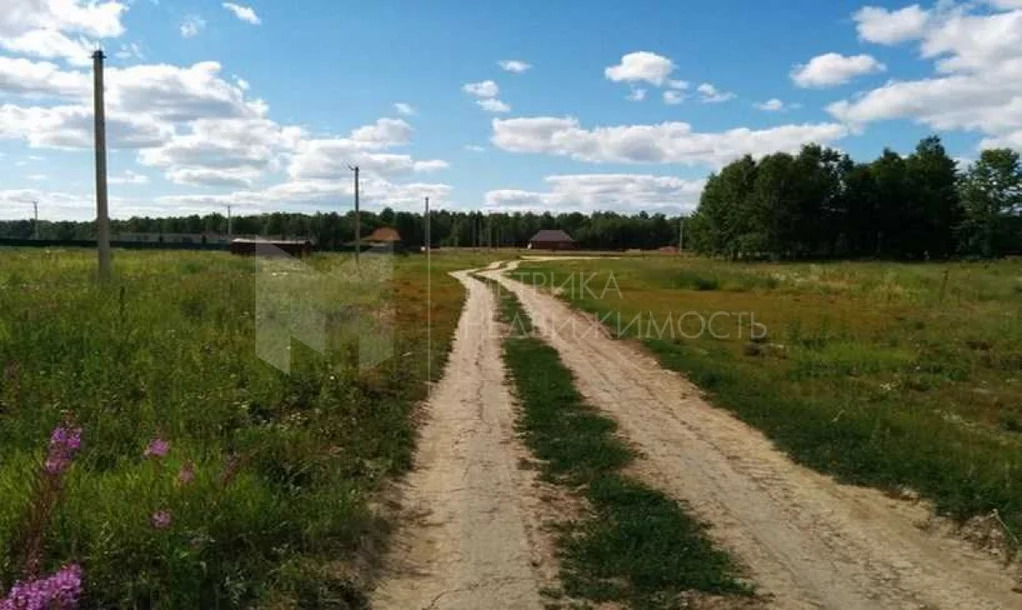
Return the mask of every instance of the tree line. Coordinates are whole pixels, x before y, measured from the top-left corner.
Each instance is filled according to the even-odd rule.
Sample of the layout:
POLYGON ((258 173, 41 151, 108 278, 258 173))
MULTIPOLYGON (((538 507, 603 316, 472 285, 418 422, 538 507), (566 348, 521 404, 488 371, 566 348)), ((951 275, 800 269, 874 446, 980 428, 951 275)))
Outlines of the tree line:
POLYGON ((1022 252, 1022 166, 1017 152, 1009 149, 983 150, 978 160, 962 170, 948 154, 937 136, 922 138, 912 154, 904 157, 886 148, 878 158, 868 163, 854 163, 845 153, 815 145, 806 145, 797 155, 775 153, 756 160, 747 156, 731 163, 710 177, 691 222, 692 247, 701 253, 732 258, 868 257, 923 259, 962 256, 992 257, 1022 252))
MULTIPOLYGON (((562 229, 574 238, 582 249, 620 250, 632 248, 651 249, 677 243, 680 218, 642 212, 632 215, 609 212, 552 214, 518 213, 489 213, 440 210, 430 212, 432 244, 443 247, 524 247, 535 233, 542 229, 562 229)), ((355 239, 355 221, 354 212, 308 214, 280 212, 232 217, 231 228, 234 236, 257 235, 290 238, 312 238, 322 250, 339 250, 349 246, 355 239)), ((169 234, 173 233, 226 235, 228 230, 227 217, 219 213, 160 218, 140 217, 111 221, 111 236, 131 233, 169 234)), ((361 212, 361 234, 363 238, 379 227, 393 227, 398 231, 405 246, 416 248, 425 243, 425 226, 422 214, 387 209, 377 212, 361 212)), ((38 238, 50 240, 95 240, 95 223, 67 221, 55 222, 40 221, 38 228, 38 238)), ((28 239, 35 237, 36 229, 32 220, 0 221, 0 237, 28 239)))

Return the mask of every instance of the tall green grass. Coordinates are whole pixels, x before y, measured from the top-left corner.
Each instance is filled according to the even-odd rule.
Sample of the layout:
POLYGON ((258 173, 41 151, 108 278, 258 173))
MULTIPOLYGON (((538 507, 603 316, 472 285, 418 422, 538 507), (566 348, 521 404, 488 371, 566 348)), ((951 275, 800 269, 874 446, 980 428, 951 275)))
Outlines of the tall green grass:
MULTIPOLYGON (((350 284, 330 283, 305 298, 327 319, 326 355, 292 342, 292 372, 287 375, 256 358, 255 261, 219 253, 117 252, 115 282, 102 287, 93 281, 94 256, 90 251, 0 250, 0 591, 21 577, 15 547, 51 428, 71 413, 83 430, 83 448, 68 475, 62 499, 46 533, 46 570, 72 561, 82 564, 86 575, 83 607, 234 608, 258 606, 364 608, 365 566, 384 542, 389 526, 369 508, 369 499, 382 480, 409 467, 415 434, 410 415, 414 402, 424 396, 427 371, 426 311, 431 306, 434 330, 431 375, 438 377, 463 297, 459 285, 445 274, 443 263, 434 269, 432 303, 427 304, 425 265, 420 256, 397 259, 390 291, 354 294, 350 284), (394 357, 369 370, 358 367, 354 316, 380 317, 386 311, 394 325, 394 357), (170 453, 162 460, 144 458, 145 446, 156 437, 170 441, 170 453), (195 480, 183 485, 175 481, 185 462, 195 462, 195 480), (164 530, 151 526, 152 514, 169 510, 173 524, 164 530)), ((342 261, 323 255, 311 263, 325 270, 342 261)), ((293 289, 282 274, 280 292, 293 289)))
POLYGON ((933 502, 940 512, 962 519, 997 511, 1010 530, 1008 542, 1022 538, 1022 296, 1016 287, 1022 279, 1022 262, 931 264, 856 263, 733 264, 696 258, 656 258, 526 264, 525 272, 613 275, 621 289, 601 299, 585 293, 560 295, 575 306, 604 317, 613 333, 641 340, 666 367, 682 372, 708 393, 713 402, 763 430, 796 460, 849 482, 891 489, 912 488, 933 502), (752 313, 764 334, 753 343, 747 316, 742 326, 733 317, 721 327, 723 336, 650 334, 647 320, 663 321, 669 313, 695 312, 707 317, 717 311, 752 313), (643 324, 616 326, 617 312, 627 321, 638 315, 643 324), (712 287, 698 278, 712 278, 712 287))

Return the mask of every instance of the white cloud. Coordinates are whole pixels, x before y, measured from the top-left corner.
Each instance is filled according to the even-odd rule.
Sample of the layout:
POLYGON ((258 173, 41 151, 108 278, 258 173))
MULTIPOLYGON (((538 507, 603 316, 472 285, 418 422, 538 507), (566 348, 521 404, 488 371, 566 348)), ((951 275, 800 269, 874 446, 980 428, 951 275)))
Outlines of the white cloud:
POLYGON ((261 21, 255 11, 250 7, 228 2, 224 2, 222 6, 234 14, 239 19, 244 22, 254 25, 260 25, 261 21))
POLYGON ((147 175, 140 174, 130 170, 126 170, 122 174, 110 176, 108 180, 109 184, 122 185, 140 185, 149 183, 149 179, 147 175))
POLYGON ((684 90, 689 88, 690 85, 688 81, 675 79, 667 81, 667 86, 672 89, 684 90))
POLYGON ((29 31, 15 37, 0 37, 0 46, 15 53, 34 56, 48 59, 61 58, 75 65, 83 66, 91 64, 91 56, 97 45, 82 37, 72 38, 56 29, 39 29, 29 31))
POLYGON ((606 78, 615 82, 646 82, 656 86, 662 86, 676 66, 669 58, 648 51, 641 51, 625 54, 621 59, 620 63, 614 66, 607 67, 604 72, 606 78))
POLYGON ((484 98, 495 98, 499 93, 499 86, 492 79, 475 83, 469 83, 462 86, 463 91, 477 97, 484 98))
POLYGON ((406 103, 398 102, 393 105, 396 112, 399 114, 406 116, 412 116, 416 114, 416 109, 411 105, 406 103))
POLYGON ((437 171, 448 167, 448 162, 441 160, 415 160, 410 155, 379 152, 387 149, 409 143, 412 131, 410 126, 402 120, 383 118, 372 125, 356 128, 347 138, 330 138, 303 140, 297 143, 295 154, 291 157, 288 172, 293 180, 308 180, 339 179, 350 174, 349 165, 356 165, 371 175, 386 176, 437 171))
POLYGON ((187 38, 195 37, 204 29, 206 24, 205 20, 198 16, 194 15, 190 15, 185 17, 179 28, 180 33, 182 37, 187 38))
POLYGON ((697 164, 718 167, 745 154, 759 156, 778 151, 797 151, 804 143, 815 142, 823 144, 847 136, 848 128, 840 124, 831 123, 787 125, 761 130, 738 128, 722 132, 695 133, 687 122, 668 122, 652 125, 632 125, 583 129, 575 118, 534 117, 530 118, 494 119, 492 141, 497 147, 510 152, 543 153, 592 162, 697 164))
POLYGON ((813 57, 807 64, 795 66, 792 70, 790 76, 797 86, 805 88, 821 88, 839 85, 849 82, 854 77, 886 70, 885 66, 870 55, 862 54, 854 56, 845 56, 832 52, 813 57))
POLYGON ((630 101, 641 101, 645 99, 647 91, 645 88, 633 87, 630 92, 626 99, 630 101))
POLYGON ((700 101, 706 103, 716 103, 725 102, 735 98, 735 94, 731 92, 725 92, 718 90, 715 86, 710 83, 703 83, 698 86, 696 90, 700 96, 700 101))
POLYGON ((175 135, 163 145, 140 151, 139 162, 144 165, 164 169, 169 180, 178 184, 207 185, 227 185, 248 186, 261 177, 263 173, 279 165, 283 151, 293 150, 302 136, 301 130, 293 127, 283 128, 268 119, 258 118, 197 119, 192 122, 188 133, 175 135))
POLYGON ((608 211, 631 212, 660 210, 669 213, 694 210, 705 184, 705 179, 686 180, 675 177, 643 174, 581 174, 577 175, 556 175, 547 177, 545 181, 550 187, 549 191, 539 192, 508 189, 492 190, 485 194, 485 206, 494 211, 576 212, 608 211))
POLYGON ((755 103, 754 106, 758 109, 769 112, 785 112, 789 110, 801 107, 799 103, 792 104, 786 103, 777 98, 773 98, 761 103, 755 103))
POLYGON ((108 91, 107 100, 111 107, 133 113, 146 113, 168 121, 180 122, 203 118, 254 117, 264 115, 266 108, 261 102, 246 100, 244 88, 220 77, 221 65, 216 62, 201 62, 186 68, 163 64, 141 65, 109 70, 107 74, 108 91))
POLYGON ((464 148, 469 151, 474 152, 483 152, 487 149, 485 147, 477 145, 465 145, 464 148))
POLYGON ((120 19, 128 7, 127 3, 115 1, 91 0, 15 0, 15 2, 5 3, 4 10, 0 12, 0 38, 16 37, 34 30, 46 29, 75 33, 103 38, 118 37, 125 31, 120 19))
POLYGON ((524 61, 518 60, 502 60, 497 63, 503 70, 514 73, 522 73, 530 69, 532 66, 524 61))
POLYGON ((475 83, 469 83, 462 86, 462 90, 471 95, 476 97, 476 104, 485 110, 492 113, 505 113, 510 111, 511 107, 506 103, 498 99, 499 91, 499 87, 492 79, 475 83))
POLYGON ((47 62, 37 62, 22 58, 13 58, 0 56, 0 93, 6 93, 38 97, 56 97, 79 98, 90 94, 92 86, 91 79, 83 72, 62 71, 57 65, 47 62))
POLYGON ((858 36, 861 40, 886 45, 892 45, 921 36, 930 18, 930 13, 916 4, 892 11, 882 7, 867 6, 854 13, 853 18, 857 25, 858 36))
POLYGON ((663 92, 663 100, 666 105, 677 105, 683 103, 686 97, 683 92, 676 90, 667 90, 663 92))
MULTIPOLYGON (((1022 10, 992 13, 975 5, 958 5, 931 15, 920 37, 920 55, 933 61, 936 74, 930 77, 904 81, 892 81, 851 99, 834 102, 826 109, 836 118, 857 125, 883 120, 911 119, 937 130, 971 130, 987 135, 980 146, 1022 144, 1022 10)), ((992 7, 1011 8, 1008 3, 996 2, 992 7)))
POLYGON ((487 98, 476 100, 476 104, 485 110, 492 113, 505 113, 510 112, 511 108, 507 103, 495 98, 487 98))
MULTIPOLYGON (((0 139, 23 139, 33 148, 91 148, 93 144, 93 109, 87 106, 23 107, 4 103, 0 108, 0 139)), ((172 133, 170 127, 144 115, 140 116, 109 111, 107 118, 107 131, 108 145, 113 149, 131 149, 157 146, 168 139, 172 133)))

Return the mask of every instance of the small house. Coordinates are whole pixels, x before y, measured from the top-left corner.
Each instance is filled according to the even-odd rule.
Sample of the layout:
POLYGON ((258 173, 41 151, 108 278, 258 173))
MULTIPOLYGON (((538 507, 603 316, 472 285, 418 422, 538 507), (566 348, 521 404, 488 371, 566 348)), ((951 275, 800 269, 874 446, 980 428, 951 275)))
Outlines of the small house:
POLYGON ((572 250, 577 248, 576 242, 565 232, 561 230, 541 230, 529 240, 528 248, 536 250, 572 250))

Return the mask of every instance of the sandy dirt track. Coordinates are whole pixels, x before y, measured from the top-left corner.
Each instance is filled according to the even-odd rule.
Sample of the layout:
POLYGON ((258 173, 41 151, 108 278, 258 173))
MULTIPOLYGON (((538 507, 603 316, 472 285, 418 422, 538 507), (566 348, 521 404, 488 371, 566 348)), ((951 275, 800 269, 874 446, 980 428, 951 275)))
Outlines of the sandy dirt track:
POLYGON ((633 474, 685 502, 711 527, 710 534, 744 562, 772 608, 895 609, 968 609, 1022 608, 1022 595, 1011 591, 1016 581, 999 563, 960 540, 920 530, 919 524, 929 516, 926 507, 892 499, 874 490, 837 484, 830 478, 795 464, 758 432, 726 412, 706 404, 695 387, 628 342, 611 340, 594 321, 555 299, 492 270, 485 273, 516 294, 546 340, 550 342, 577 378, 577 385, 589 402, 618 420, 623 435, 642 453, 633 474))
POLYGON ((465 272, 453 273, 468 291, 445 374, 426 404, 426 420, 421 430, 415 468, 402 488, 403 520, 380 585, 373 595, 373 608, 401 610, 440 609, 530 609, 542 607, 538 592, 542 578, 539 566, 544 563, 537 511, 536 487, 530 471, 518 469, 518 461, 524 454, 515 437, 513 401, 507 388, 501 354, 499 329, 495 328, 496 303, 491 289, 465 272))

